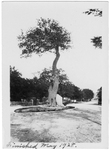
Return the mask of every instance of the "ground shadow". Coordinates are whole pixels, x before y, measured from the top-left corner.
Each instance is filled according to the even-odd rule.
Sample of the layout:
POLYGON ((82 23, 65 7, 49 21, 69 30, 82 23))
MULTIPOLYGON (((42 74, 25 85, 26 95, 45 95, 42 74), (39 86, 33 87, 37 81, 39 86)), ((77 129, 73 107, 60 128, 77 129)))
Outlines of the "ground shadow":
POLYGON ((33 130, 29 128, 21 129, 12 128, 11 131, 11 135, 13 138, 13 142, 16 142, 16 140, 20 142, 50 142, 55 141, 55 138, 51 135, 49 133, 49 129, 45 129, 41 131, 43 132, 39 133, 36 129, 36 131, 33 131, 33 130))

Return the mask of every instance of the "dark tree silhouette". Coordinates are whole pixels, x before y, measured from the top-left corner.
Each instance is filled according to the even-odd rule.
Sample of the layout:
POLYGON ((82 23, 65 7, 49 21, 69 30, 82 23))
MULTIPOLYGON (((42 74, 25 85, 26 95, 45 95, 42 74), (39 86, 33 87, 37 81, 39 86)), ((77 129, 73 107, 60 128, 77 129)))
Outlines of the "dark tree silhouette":
POLYGON ((21 76, 22 76, 20 72, 19 74, 19 71, 14 68, 16 67, 11 67, 10 65, 10 101, 20 101, 21 95, 21 76))
POLYGON ((97 92, 98 104, 101 105, 102 103, 102 87, 100 87, 97 92))
POLYGON ((96 48, 100 48, 101 50, 102 46, 102 36, 98 36, 100 37, 95 37, 92 39, 91 40, 91 41, 96 48))
MULTIPOLYGON (((10 101, 21 101, 21 99, 26 99, 29 103, 30 99, 37 99, 33 102, 37 102, 36 100, 38 99, 41 103, 45 103, 47 99, 48 95, 48 90, 50 83, 50 79, 52 75, 52 70, 50 69, 43 69, 43 70, 40 74, 39 78, 35 77, 32 79, 23 78, 21 74, 15 67, 10 67, 10 101)), ((56 92, 62 96, 62 97, 66 97, 68 99, 64 102, 70 103, 71 101, 71 100, 75 99, 79 101, 80 101, 82 97, 80 88, 79 88, 70 82, 67 76, 64 71, 65 70, 59 69, 57 69, 57 70, 59 77, 59 85, 58 92, 56 92), (67 100, 70 99, 69 101, 67 100)))
POLYGON ((92 90, 88 89, 83 89, 82 92, 82 96, 83 100, 88 101, 86 100, 91 100, 94 96, 94 94, 92 90))
POLYGON ((59 24, 57 21, 49 19, 45 20, 47 19, 40 18, 37 23, 37 27, 33 28, 32 28, 25 33, 24 35, 23 31, 19 37, 18 35, 19 42, 19 46, 22 50, 22 56, 28 57, 31 56, 32 53, 36 53, 36 54, 40 55, 46 52, 50 52, 54 53, 56 57, 55 58, 53 62, 52 69, 52 76, 51 81, 48 92, 49 92, 48 97, 49 101, 51 106, 56 106, 56 96, 58 88, 59 83, 59 79, 57 71, 57 63, 60 57, 60 50, 64 50, 69 48, 70 46, 70 33, 68 33, 66 29, 59 25, 59 24))

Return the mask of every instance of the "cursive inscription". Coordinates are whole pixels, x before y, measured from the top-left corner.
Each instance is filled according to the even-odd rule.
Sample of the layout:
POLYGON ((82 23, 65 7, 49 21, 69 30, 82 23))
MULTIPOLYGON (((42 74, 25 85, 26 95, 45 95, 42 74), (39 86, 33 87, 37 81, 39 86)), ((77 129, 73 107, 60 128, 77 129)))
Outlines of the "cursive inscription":
POLYGON ((25 143, 17 142, 19 143, 13 142, 9 142, 7 145, 7 147, 14 148, 27 148, 38 149, 42 148, 40 149, 47 148, 52 149, 56 149, 61 148, 59 149, 72 148, 76 148, 76 144, 74 143, 64 143, 58 144, 60 143, 56 144, 58 143, 54 144, 56 143, 33 143, 29 142, 25 143))

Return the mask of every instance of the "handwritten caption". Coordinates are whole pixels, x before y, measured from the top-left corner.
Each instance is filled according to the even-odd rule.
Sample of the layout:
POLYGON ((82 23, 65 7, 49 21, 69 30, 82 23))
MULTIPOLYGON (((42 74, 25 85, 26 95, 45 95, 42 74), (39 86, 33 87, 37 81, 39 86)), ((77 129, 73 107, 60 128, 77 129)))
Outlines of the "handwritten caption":
POLYGON ((9 142, 7 145, 7 147, 14 148, 27 148, 38 149, 42 148, 43 150, 43 148, 58 149, 72 148, 76 148, 77 147, 75 143, 59 143, 61 144, 57 143, 58 144, 52 143, 33 143, 29 142, 27 143, 23 143, 19 142, 21 143, 17 142, 9 142))

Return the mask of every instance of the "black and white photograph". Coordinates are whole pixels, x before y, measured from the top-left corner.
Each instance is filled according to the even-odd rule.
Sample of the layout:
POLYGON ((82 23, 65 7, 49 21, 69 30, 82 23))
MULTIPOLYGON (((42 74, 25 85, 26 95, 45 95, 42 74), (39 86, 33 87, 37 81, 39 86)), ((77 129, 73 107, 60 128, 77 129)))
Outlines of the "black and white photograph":
POLYGON ((3 83, 3 145, 4 148, 18 148, 23 149, 27 148, 36 149, 58 149, 97 148, 108 148, 108 109, 109 104, 108 91, 108 62, 109 58, 108 39, 108 1, 30 1, 4 1, 2 4, 2 64, 3 71, 2 73, 3 83))

